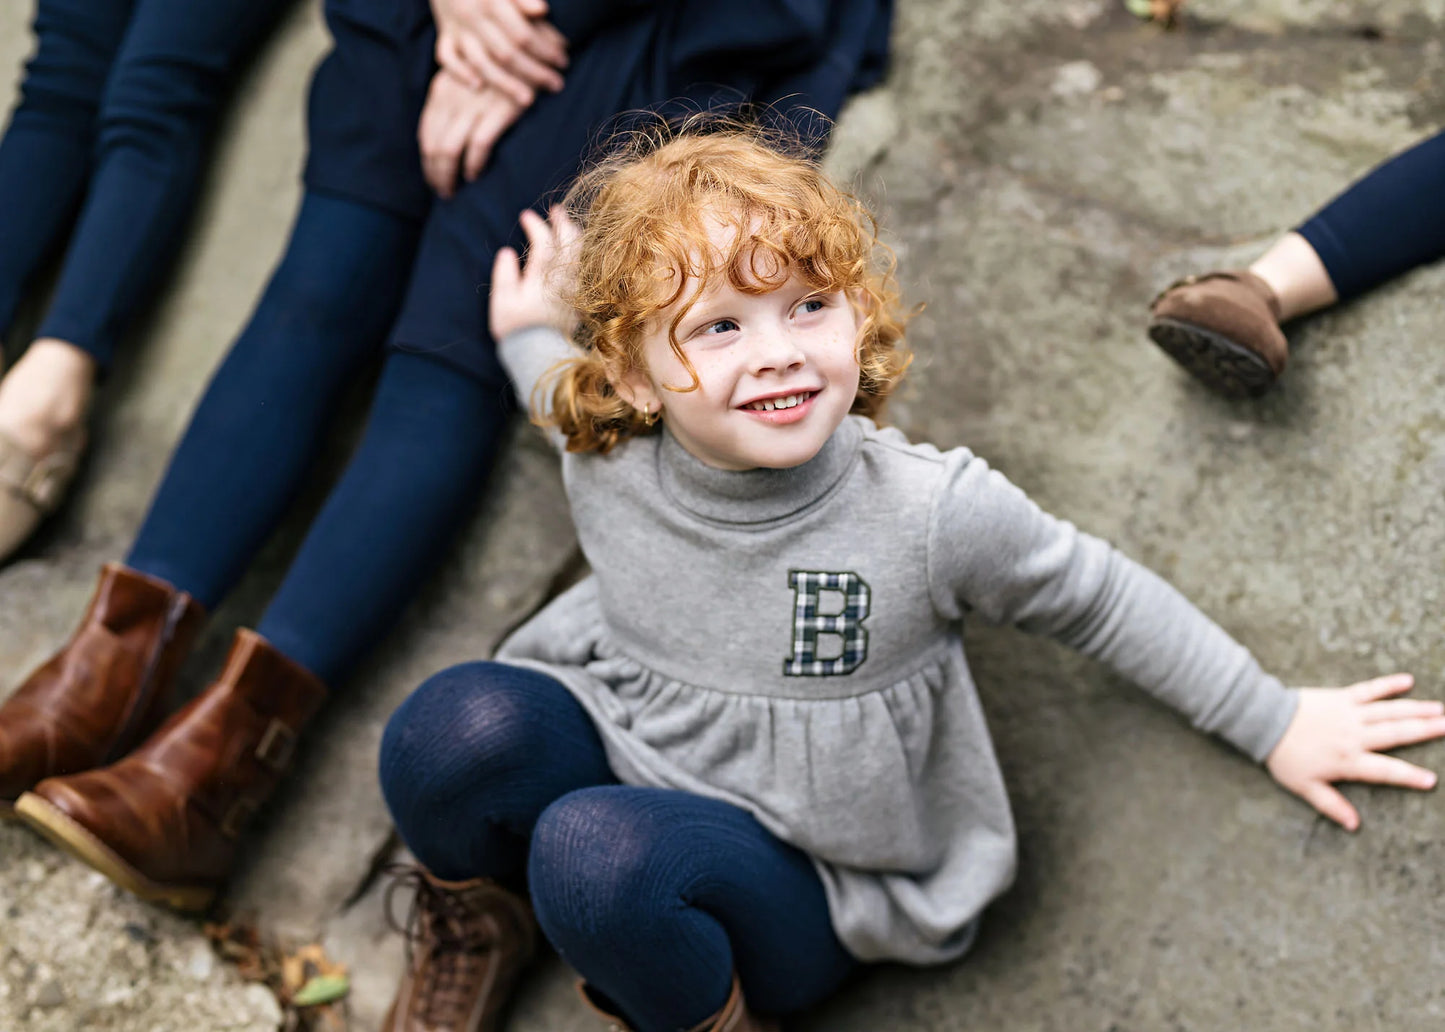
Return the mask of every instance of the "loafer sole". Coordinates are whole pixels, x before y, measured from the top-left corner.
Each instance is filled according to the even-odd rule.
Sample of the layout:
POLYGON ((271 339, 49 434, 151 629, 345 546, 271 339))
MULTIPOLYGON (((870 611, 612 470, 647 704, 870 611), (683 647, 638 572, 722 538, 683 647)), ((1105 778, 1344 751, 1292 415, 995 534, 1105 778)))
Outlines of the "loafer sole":
POLYGON ((215 886, 157 883, 129 864, 86 828, 39 795, 27 791, 14 806, 17 816, 56 845, 98 871, 114 883, 142 899, 188 913, 203 911, 209 907, 216 894, 215 886))
POLYGON ((1160 348, 1203 384, 1225 397, 1236 399, 1257 397, 1266 392, 1276 381, 1276 374, 1265 359, 1253 350, 1202 326, 1165 318, 1155 318, 1148 328, 1148 335, 1160 348))

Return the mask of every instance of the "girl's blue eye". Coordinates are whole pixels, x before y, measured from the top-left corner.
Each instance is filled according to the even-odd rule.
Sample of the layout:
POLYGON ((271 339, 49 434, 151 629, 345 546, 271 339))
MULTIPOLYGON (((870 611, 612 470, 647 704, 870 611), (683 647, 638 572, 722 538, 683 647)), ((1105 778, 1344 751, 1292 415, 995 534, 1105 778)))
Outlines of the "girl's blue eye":
POLYGON ((728 319, 721 319, 707 326, 704 331, 706 333, 724 333, 733 331, 739 329, 738 325, 734 320, 728 319))
POLYGON ((808 298, 800 304, 800 309, 805 312, 814 313, 819 311, 826 307, 826 300, 820 297, 808 298))

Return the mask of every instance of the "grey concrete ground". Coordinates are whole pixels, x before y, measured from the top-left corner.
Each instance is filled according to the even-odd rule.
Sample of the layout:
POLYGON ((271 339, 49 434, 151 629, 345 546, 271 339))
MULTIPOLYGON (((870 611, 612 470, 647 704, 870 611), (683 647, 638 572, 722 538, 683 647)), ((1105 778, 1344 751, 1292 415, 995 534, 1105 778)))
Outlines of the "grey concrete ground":
MULTIPOLYGON (((1245 260, 1368 167, 1445 122, 1445 4, 1438 0, 1194 0, 1183 31, 1166 34, 1131 19, 1114 0, 900 0, 894 75, 844 116, 831 161, 877 203, 911 300, 928 302, 911 333, 919 361, 892 415, 916 439, 973 446, 1039 499, 1168 575, 1291 684, 1344 683, 1400 668, 1416 672, 1423 695, 1445 695, 1439 575, 1445 560, 1445 369, 1439 347, 1445 268, 1428 268, 1292 331, 1292 365, 1281 389, 1260 403, 1222 403, 1188 381, 1142 337, 1144 308, 1155 290, 1180 273, 1245 260)), ((1351 788, 1366 825, 1355 837, 1325 825, 1246 762, 1078 657, 1007 631, 970 630, 969 646, 1013 794, 1023 847, 1018 886, 993 909, 975 954, 946 969, 873 971, 798 1028, 818 1030, 1420 1030, 1440 1027, 1445 814, 1438 797, 1351 788)), ((23 556, 0 571, 0 694, 62 641, 80 614, 99 562, 122 555, 197 393, 255 298, 282 243, 297 195, 305 82, 326 41, 314 0, 285 24, 240 90, 185 257, 97 413, 94 455, 71 504, 23 556)), ((374 751, 386 713, 430 670, 484 653, 566 574, 575 556, 552 459, 523 431, 482 514, 439 575, 328 713, 287 793, 260 829, 230 894, 230 904, 296 941, 317 938, 354 967, 353 1028, 374 1029, 401 957, 367 873, 391 843, 374 784, 374 751)), ((196 924, 133 901, 17 826, 0 827, 0 1031, 275 1029, 279 1013, 268 995, 211 958, 196 924)), ((254 620, 305 526, 302 512, 280 534, 216 620, 187 676, 197 688, 216 667, 234 625, 254 620)), ((591 1028, 555 959, 528 983, 511 1029, 563 1032, 591 1028)), ((0 67, 16 73, 29 45, 26 3, 0 7, 0 67)), ((1430 746, 1412 758, 1445 767, 1445 749, 1430 746)))

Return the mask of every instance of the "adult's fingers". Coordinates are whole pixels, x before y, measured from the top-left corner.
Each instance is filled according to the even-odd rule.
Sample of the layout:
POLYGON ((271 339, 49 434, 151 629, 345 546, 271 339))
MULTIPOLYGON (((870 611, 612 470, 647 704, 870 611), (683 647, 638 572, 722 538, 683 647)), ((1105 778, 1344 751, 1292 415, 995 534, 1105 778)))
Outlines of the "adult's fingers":
POLYGON ((550 22, 535 19, 532 23, 536 47, 530 48, 538 57, 559 68, 566 68, 570 60, 568 53, 569 45, 567 38, 550 22))
POLYGON ((1396 699, 1367 704, 1361 711, 1361 716, 1365 724, 1375 724, 1404 719, 1428 718, 1445 714, 1445 703, 1438 700, 1396 699))
POLYGON ((555 68, 522 48, 508 48, 499 52, 493 51, 492 56, 495 61, 518 79, 535 87, 548 89, 554 92, 561 91, 563 84, 563 78, 555 68))
POLYGON ((481 40, 473 40, 474 48, 468 51, 469 57, 478 64, 488 85, 493 87, 524 108, 530 106, 535 98, 535 89, 498 61, 491 50, 481 40))
POLYGON ((435 51, 437 64, 472 89, 479 89, 483 84, 481 69, 474 66, 463 52, 461 39, 453 34, 438 34, 435 51))
POLYGON ((452 118, 438 133, 430 148, 423 148, 423 162, 424 174, 432 188, 443 198, 450 198, 454 193, 460 160, 471 125, 471 119, 463 115, 452 118))
POLYGON ((1345 776, 1351 780, 1423 790, 1428 790, 1435 786, 1437 779, 1433 772, 1393 756, 1370 753, 1360 757, 1353 763, 1345 776))
POLYGON ((1300 791, 1300 795, 1321 814, 1350 831, 1356 830, 1359 825, 1358 813, 1339 791, 1326 782, 1311 782, 1300 791))
POLYGON ((1397 673, 1365 681, 1351 686, 1347 690, 1354 701, 1361 702, 1370 702, 1400 694, 1409 690, 1414 684, 1413 675, 1406 673, 1397 673))
POLYGON ((506 98, 499 95, 487 107, 473 128, 469 136, 464 157, 463 173, 468 181, 474 180, 484 168, 497 141, 515 122, 521 111, 506 98))
POLYGON ((528 18, 539 18, 544 16, 548 13, 549 7, 545 0, 515 0, 515 6, 528 18))

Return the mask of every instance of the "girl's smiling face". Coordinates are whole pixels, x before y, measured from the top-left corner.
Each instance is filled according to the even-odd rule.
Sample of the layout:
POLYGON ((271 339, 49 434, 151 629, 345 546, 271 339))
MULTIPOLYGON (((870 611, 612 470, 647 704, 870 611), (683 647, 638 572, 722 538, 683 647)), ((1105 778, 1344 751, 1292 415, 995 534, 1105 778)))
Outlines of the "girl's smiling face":
MULTIPOLYGON (((861 379, 857 353, 859 318, 844 291, 821 292, 807 284, 795 270, 785 281, 761 294, 737 288, 726 276, 713 276, 705 291, 698 293, 694 280, 686 296, 649 321, 640 343, 645 368, 630 370, 617 381, 618 391, 636 408, 662 414, 670 431, 690 454, 707 464, 720 469, 785 468, 804 464, 816 455, 853 406, 861 379), (676 327, 677 342, 692 367, 691 373, 672 347, 669 330, 680 308, 687 311, 676 327)), ((731 242, 731 231, 720 224, 712 234, 712 245, 724 254, 731 242)))

